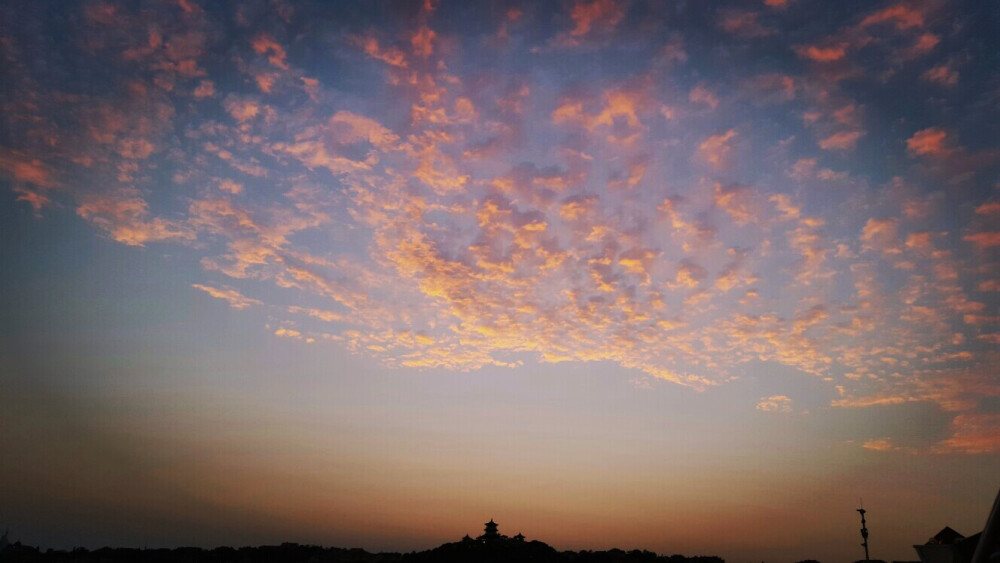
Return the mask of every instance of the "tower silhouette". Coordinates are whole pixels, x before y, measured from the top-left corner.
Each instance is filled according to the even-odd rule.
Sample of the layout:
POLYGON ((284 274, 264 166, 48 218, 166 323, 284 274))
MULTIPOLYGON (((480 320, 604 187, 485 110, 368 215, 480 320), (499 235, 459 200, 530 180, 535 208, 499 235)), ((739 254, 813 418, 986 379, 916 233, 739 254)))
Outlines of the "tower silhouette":
POLYGON ((865 517, 866 511, 863 507, 863 503, 864 502, 860 503, 862 507, 856 510, 860 513, 861 519, 861 534, 863 539, 863 543, 861 544, 864 548, 865 552, 865 560, 869 562, 869 554, 868 537, 869 533, 866 527, 866 522, 865 517))

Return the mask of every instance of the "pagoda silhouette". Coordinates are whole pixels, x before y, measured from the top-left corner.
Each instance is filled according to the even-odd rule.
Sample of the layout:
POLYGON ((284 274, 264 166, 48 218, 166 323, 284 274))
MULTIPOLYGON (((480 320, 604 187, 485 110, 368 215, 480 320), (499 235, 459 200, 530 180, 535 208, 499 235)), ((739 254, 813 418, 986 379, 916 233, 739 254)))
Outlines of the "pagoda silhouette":
POLYGON ((508 541, 524 542, 525 538, 520 532, 512 538, 499 533, 498 526, 491 517, 490 521, 485 523, 485 528, 483 534, 474 539, 467 535, 463 537, 462 542, 475 542, 486 543, 508 541))
POLYGON ((526 541, 525 536, 519 533, 512 537, 500 533, 497 523, 491 518, 484 526, 484 530, 482 534, 474 538, 467 534, 458 542, 444 544, 429 551, 407 555, 407 562, 464 563, 474 562, 497 563, 515 561, 528 563, 556 561, 561 556, 555 549, 538 540, 526 541))

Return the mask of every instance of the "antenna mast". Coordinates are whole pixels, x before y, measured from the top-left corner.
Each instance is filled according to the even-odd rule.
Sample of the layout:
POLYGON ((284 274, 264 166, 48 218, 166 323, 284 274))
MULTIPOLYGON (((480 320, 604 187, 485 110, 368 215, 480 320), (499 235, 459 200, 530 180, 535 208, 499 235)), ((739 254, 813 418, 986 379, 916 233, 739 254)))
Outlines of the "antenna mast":
POLYGON ((865 552, 865 561, 870 561, 869 556, 868 537, 869 533, 866 527, 866 522, 865 517, 866 511, 863 507, 863 503, 859 498, 859 503, 862 507, 856 510, 860 513, 861 519, 861 528, 860 532, 863 539, 863 543, 861 544, 864 548, 865 552))

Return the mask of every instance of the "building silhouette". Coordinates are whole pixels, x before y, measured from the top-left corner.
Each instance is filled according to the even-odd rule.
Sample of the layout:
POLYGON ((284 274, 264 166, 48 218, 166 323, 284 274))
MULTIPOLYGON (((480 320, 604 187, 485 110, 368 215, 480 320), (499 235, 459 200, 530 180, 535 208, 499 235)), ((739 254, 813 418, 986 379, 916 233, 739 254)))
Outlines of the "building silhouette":
POLYGON ((485 523, 485 529, 483 534, 476 539, 482 541, 495 541, 507 538, 506 537, 498 533, 498 524, 494 522, 492 518, 489 522, 485 523))

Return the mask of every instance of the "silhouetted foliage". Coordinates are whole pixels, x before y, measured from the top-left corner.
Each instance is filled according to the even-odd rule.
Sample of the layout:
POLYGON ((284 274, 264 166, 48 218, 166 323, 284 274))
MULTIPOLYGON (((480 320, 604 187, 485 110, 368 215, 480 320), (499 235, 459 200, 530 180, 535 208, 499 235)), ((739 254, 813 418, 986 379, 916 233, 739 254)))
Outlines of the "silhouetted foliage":
POLYGON ((68 551, 51 549, 44 551, 17 543, 9 546, 0 553, 0 561, 15 563, 49 562, 70 563, 108 563, 131 562, 160 563, 419 563, 442 563, 461 562, 466 563, 523 562, 583 563, 640 562, 673 563, 725 563, 720 557, 687 557, 679 555, 659 556, 654 552, 642 550, 625 551, 618 549, 603 551, 559 552, 541 541, 526 541, 503 537, 490 541, 469 539, 445 544, 430 550, 405 554, 393 553, 370 553, 361 549, 327 548, 318 546, 285 543, 278 546, 201 548, 185 547, 170 549, 102 548, 91 551, 83 548, 68 551))

